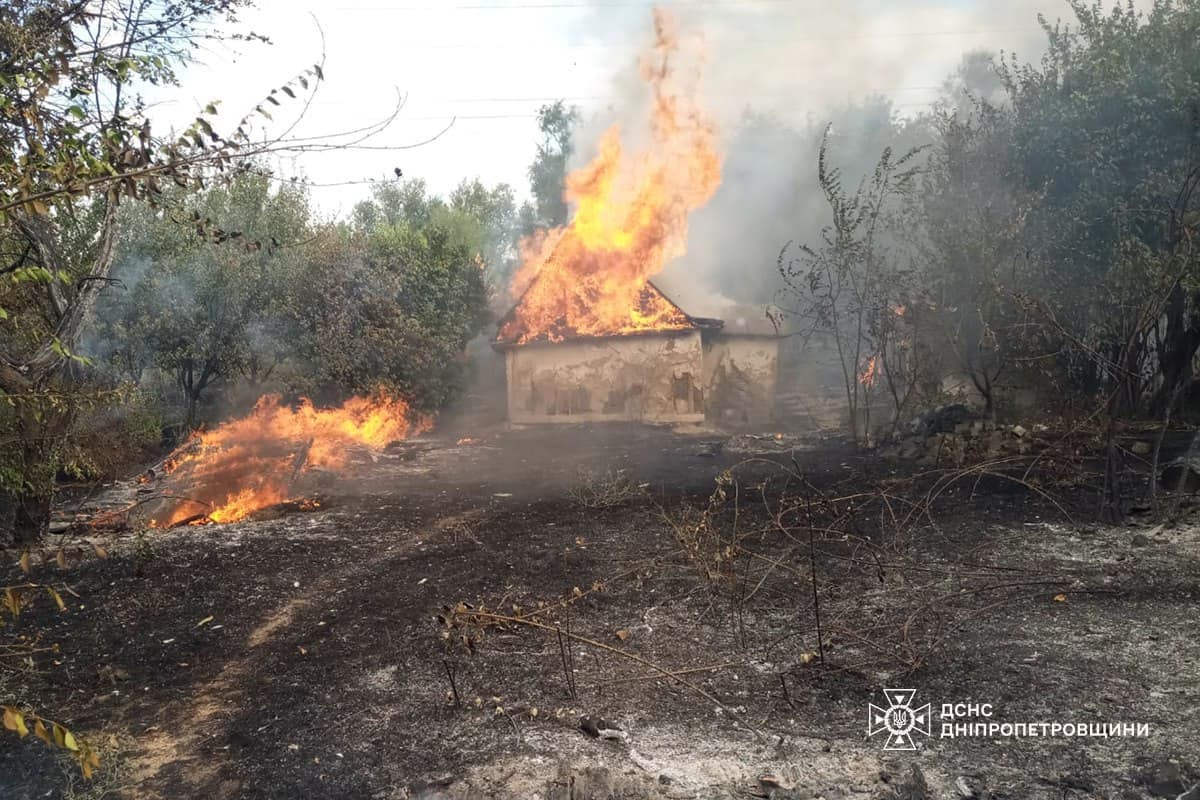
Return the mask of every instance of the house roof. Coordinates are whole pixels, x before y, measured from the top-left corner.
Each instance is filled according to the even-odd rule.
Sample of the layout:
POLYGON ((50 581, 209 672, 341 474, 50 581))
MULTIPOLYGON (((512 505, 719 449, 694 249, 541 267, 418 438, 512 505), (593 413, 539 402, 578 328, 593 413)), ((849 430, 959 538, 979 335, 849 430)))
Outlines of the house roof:
POLYGON ((493 347, 501 349, 539 342, 547 342, 589 340, 622 337, 668 334, 682 330, 709 329, 720 329, 724 324, 721 320, 689 316, 668 296, 652 282, 648 281, 642 290, 641 303, 647 304, 656 299, 668 305, 673 311, 677 312, 682 322, 679 327, 663 329, 647 329, 600 335, 579 334, 571 331, 563 331, 558 338, 539 337, 527 342, 518 342, 525 332, 513 332, 506 336, 505 329, 517 321, 517 311, 521 306, 526 295, 538 281, 536 277, 507 314, 499 321, 496 338, 493 343, 493 347))

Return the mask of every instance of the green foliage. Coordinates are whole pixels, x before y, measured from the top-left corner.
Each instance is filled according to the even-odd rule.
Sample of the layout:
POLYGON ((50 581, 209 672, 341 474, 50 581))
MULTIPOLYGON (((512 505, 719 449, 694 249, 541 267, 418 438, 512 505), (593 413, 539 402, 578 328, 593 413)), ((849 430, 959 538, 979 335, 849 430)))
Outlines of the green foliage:
POLYGON ((908 298, 906 318, 924 325, 919 344, 950 357, 946 370, 971 378, 990 411, 994 409, 1007 379, 1023 383, 1043 375, 1062 398, 1089 404, 1112 399, 1111 413, 1162 413, 1192 377, 1200 340, 1200 160, 1200 4, 1186 0, 1156 0, 1146 14, 1129 5, 1107 6, 1072 0, 1073 25, 1044 25, 1048 54, 1035 66, 973 52, 945 84, 942 102, 916 122, 934 142, 913 192, 883 190, 878 171, 856 192, 847 192, 821 149, 819 177, 834 223, 794 260, 779 262, 794 311, 805 312, 815 330, 840 331, 842 364, 860 367, 855 342, 866 341, 865 352, 887 354, 881 338, 889 329, 854 309, 881 307, 869 299, 876 284, 908 298), (891 194, 906 198, 882 213, 891 194))
POLYGON ((1040 66, 1005 63, 1001 69, 1013 115, 1013 145, 1022 189, 1045 196, 1037 213, 1031 216, 1027 243, 1033 261, 1023 277, 1026 291, 1042 300, 1068 343, 1066 368, 1080 389, 1096 389, 1122 379, 1125 371, 1159 375, 1149 385, 1128 387, 1130 405, 1146 391, 1168 391, 1187 375, 1200 340, 1200 298, 1194 288, 1200 269, 1200 255, 1191 244, 1200 211, 1200 117, 1197 113, 1200 91, 1200 5, 1190 1, 1156 0, 1146 15, 1129 6, 1104 7, 1071 0, 1076 22, 1072 27, 1044 23, 1050 49, 1040 66))
MULTIPOLYGON (((63 0, 33 0, 0 6, 0 310, 0 394, 13 412, 0 421, 0 436, 12 445, 1 456, 4 468, 20 471, 15 528, 19 539, 36 537, 46 528, 53 485, 79 409, 112 388, 90 382, 89 365, 76 350, 99 293, 111 282, 110 270, 116 246, 118 209, 123 200, 140 200, 155 207, 172 188, 186 191, 225 180, 247 161, 288 147, 287 141, 258 138, 252 120, 271 117, 267 109, 323 77, 320 64, 308 68, 290 82, 275 89, 226 136, 214 130, 215 100, 178 134, 155 135, 140 93, 146 86, 170 85, 200 43, 222 38, 220 26, 233 21, 250 0, 184 0, 170 3, 112 0, 101 5, 63 0)), ((202 229, 207 221, 199 216, 193 220, 202 229)))
POLYGON ((530 166, 528 172, 533 204, 522 210, 524 231, 526 235, 537 229, 547 229, 565 225, 568 217, 568 210, 564 195, 567 165, 573 152, 572 129, 579 119, 580 113, 578 108, 569 106, 560 100, 541 107, 538 112, 538 127, 542 135, 534 162, 530 166))
POLYGON ((913 287, 910 275, 895 256, 893 242, 888 236, 890 217, 897 202, 910 194, 920 170, 912 164, 922 148, 915 148, 896 158, 886 147, 871 173, 852 190, 845 188, 841 170, 830 162, 828 130, 819 150, 818 179, 832 218, 817 246, 801 245, 791 258, 787 246, 780 254, 777 265, 784 285, 782 310, 793 318, 805 337, 823 339, 837 354, 852 430, 863 442, 870 438, 871 395, 880 369, 890 384, 889 366, 896 363, 896 308, 909 303, 913 287))
POLYGON ((297 280, 303 278, 302 247, 308 224, 307 198, 302 190, 288 185, 273 192, 268 176, 247 170, 228 184, 194 195, 175 194, 155 208, 144 205, 131 206, 123 216, 124 233, 111 275, 119 284, 103 294, 97 309, 98 325, 92 346, 118 374, 136 382, 148 367, 157 367, 171 376, 182 393, 186 407, 185 424, 194 424, 200 401, 211 385, 243 375, 256 382, 268 379, 290 350, 290 333, 282 318, 297 280))
POLYGON ((918 188, 904 210, 900 227, 919 267, 920 300, 912 306, 912 317, 920 317, 943 342, 951 366, 969 377, 984 400, 987 412, 994 412, 999 382, 1017 354, 1021 315, 1010 294, 1019 287, 1017 275, 1025 271, 1025 224, 1038 199, 1032 192, 1022 190, 1014 154, 1011 116, 981 101, 973 106, 937 111, 929 120, 937 136, 918 188))
POLYGON ((462 181, 448 198, 449 209, 464 217, 477 222, 475 229, 480 236, 473 246, 483 258, 489 291, 494 299, 507 299, 507 291, 518 262, 515 244, 522 232, 521 223, 512 188, 505 183, 489 189, 477 179, 462 181))
POLYGON ((267 177, 248 171, 226 186, 167 199, 157 209, 141 206, 126 208, 123 239, 112 275, 120 282, 105 293, 99 305, 97 329, 89 347, 115 378, 152 385, 157 375, 166 374, 183 397, 185 424, 195 424, 204 397, 229 397, 243 386, 251 401, 265 390, 333 402, 383 386, 400 391, 423 411, 436 411, 452 398, 462 379, 464 347, 487 320, 486 254, 502 257, 513 203, 506 186, 488 191, 477 182, 464 184, 448 201, 427 195, 422 181, 383 185, 355 209, 353 225, 313 223, 303 191, 292 186, 274 190, 267 177), (212 235, 237 224, 237 236, 212 235))
POLYGON ((499 249, 504 235, 497 232, 494 197, 505 198, 507 189, 473 192, 470 186, 452 196, 450 203, 423 195, 423 186, 409 186, 403 212, 388 211, 393 193, 376 194, 376 203, 360 205, 355 219, 375 221, 366 231, 331 226, 317 231, 306 252, 308 278, 303 284, 304 295, 298 303, 297 318, 304 331, 312 390, 320 397, 330 397, 338 392, 364 392, 380 384, 399 390, 420 410, 433 411, 445 405, 459 388, 465 367, 464 348, 488 320, 485 253, 499 249), (477 204, 468 203, 472 193, 477 204))

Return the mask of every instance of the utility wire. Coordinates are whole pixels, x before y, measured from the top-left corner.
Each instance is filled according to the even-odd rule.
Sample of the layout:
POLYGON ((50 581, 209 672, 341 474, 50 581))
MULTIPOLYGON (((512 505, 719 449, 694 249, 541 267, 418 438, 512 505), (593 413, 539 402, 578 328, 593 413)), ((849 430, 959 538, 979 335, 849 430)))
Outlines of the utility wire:
MULTIPOLYGON (((722 43, 730 42, 750 45, 811 43, 815 42, 911 39, 941 37, 970 37, 1020 33, 1025 32, 1024 28, 973 30, 971 31, 914 31, 899 33, 869 33, 841 34, 831 33, 815 36, 776 38, 741 38, 721 39, 722 43)), ((490 41, 447 44, 433 44, 411 43, 404 45, 407 50, 521 50, 525 51, 626 50, 630 48, 629 43, 593 43, 559 44, 540 42, 497 43, 490 41)))
POLYGON ((431 11, 450 10, 495 11, 541 9, 573 9, 618 8, 650 9, 662 6, 674 8, 694 8, 744 6, 805 6, 811 8, 824 7, 823 3, 812 0, 695 0, 688 2, 681 0, 659 0, 655 2, 621 2, 617 0, 607 0, 603 2, 534 2, 495 4, 467 3, 432 3, 424 5, 411 4, 388 6, 339 6, 335 11, 431 11))

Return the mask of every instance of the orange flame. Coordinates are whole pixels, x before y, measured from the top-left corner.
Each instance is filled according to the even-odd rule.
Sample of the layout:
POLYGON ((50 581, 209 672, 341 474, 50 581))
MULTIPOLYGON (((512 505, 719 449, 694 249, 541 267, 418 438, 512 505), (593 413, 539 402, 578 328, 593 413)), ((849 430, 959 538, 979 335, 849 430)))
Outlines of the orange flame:
POLYGON ((615 125, 604 134, 592 162, 568 176, 565 197, 576 209, 568 227, 538 234, 521 247, 522 264, 513 282, 514 292, 525 290, 512 314, 499 330, 499 340, 522 343, 540 339, 556 341, 569 336, 610 335, 657 329, 690 328, 689 318, 647 283, 669 262, 685 254, 689 213, 707 203, 720 183, 721 159, 717 151, 715 126, 697 104, 694 86, 682 85, 671 64, 679 49, 679 40, 668 16, 656 8, 654 17, 656 38, 653 50, 641 63, 641 73, 653 91, 650 144, 632 153, 622 144, 620 127, 615 125))
POLYGON ((334 409, 317 409, 305 398, 295 408, 283 405, 276 394, 262 396, 251 413, 244 418, 224 423, 212 430, 196 434, 172 460, 178 463, 172 471, 172 484, 180 487, 177 501, 164 520, 151 520, 151 527, 175 525, 194 516, 199 521, 222 523, 242 519, 252 512, 289 500, 292 483, 302 470, 313 467, 336 470, 345 466, 352 446, 380 449, 389 443, 427 430, 432 424, 428 418, 413 416, 403 399, 391 397, 354 397, 334 409))
POLYGON ((874 386, 877 376, 878 360, 878 356, 872 356, 867 363, 859 377, 859 382, 868 389, 874 386))

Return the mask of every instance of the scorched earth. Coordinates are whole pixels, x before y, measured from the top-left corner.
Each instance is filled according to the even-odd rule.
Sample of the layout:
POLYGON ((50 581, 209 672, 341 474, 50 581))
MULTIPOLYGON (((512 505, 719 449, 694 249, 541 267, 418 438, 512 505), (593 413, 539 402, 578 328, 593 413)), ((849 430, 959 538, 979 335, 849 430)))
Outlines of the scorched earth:
MULTIPOLYGON (((417 437, 377 453, 355 452, 341 475, 310 470, 301 489, 320 504, 278 506, 236 523, 86 536, 108 551, 104 559, 68 547, 67 565, 35 564, 30 579, 69 584, 66 612, 36 604, 17 623, 61 646, 56 667, 6 675, 11 693, 53 710, 101 750, 103 766, 91 784, 74 779, 76 796, 250 798, 567 797, 994 798, 1177 797, 1200 780, 1200 617, 1197 613, 1200 535, 1194 510, 1147 530, 1094 525, 1095 498, 1085 489, 1049 479, 1035 487, 985 474, 949 481, 952 471, 906 468, 861 456, 838 439, 679 433, 663 428, 610 426, 417 437), (1149 737, 947 738, 917 734, 913 752, 884 752, 882 737, 867 737, 868 706, 898 687, 915 689, 919 703, 991 703, 996 722, 1146 723, 1149 737), (595 723, 621 731, 596 739, 595 723)), ((0 796, 52 797, 70 776, 37 741, 0 738, 0 796)), ((64 509, 91 519, 138 496, 132 480, 64 509)))

